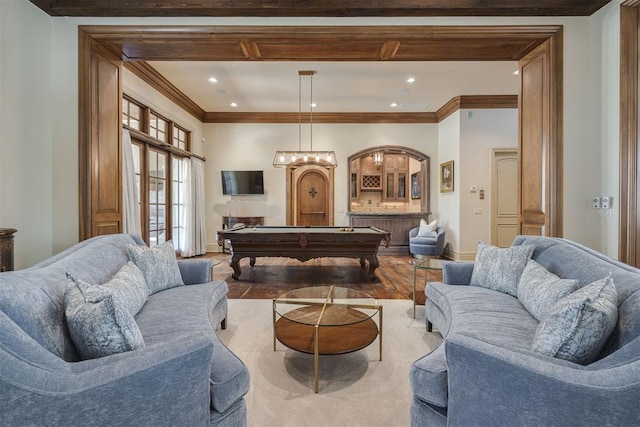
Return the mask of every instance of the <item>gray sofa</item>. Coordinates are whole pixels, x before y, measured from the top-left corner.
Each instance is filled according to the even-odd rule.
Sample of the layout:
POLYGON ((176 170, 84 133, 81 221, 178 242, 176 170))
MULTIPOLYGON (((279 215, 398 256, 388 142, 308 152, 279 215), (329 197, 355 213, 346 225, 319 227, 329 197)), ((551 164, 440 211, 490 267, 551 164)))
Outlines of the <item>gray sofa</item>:
POLYGON ((208 425, 235 426, 246 425, 245 395, 249 387, 249 374, 243 363, 218 340, 215 330, 227 317, 227 283, 210 281, 211 265, 209 260, 179 260, 179 268, 186 286, 175 287, 151 295, 134 318, 144 338, 144 348, 99 358, 80 361, 66 324, 63 299, 67 272, 97 284, 106 282, 129 260, 126 244, 143 244, 139 238, 122 234, 96 237, 82 242, 32 268, 0 274, 0 426, 40 425, 77 426, 83 425, 188 426, 208 425))
POLYGON ((475 263, 461 262, 445 262, 442 283, 428 283, 425 290, 428 299, 426 305, 427 326, 436 325, 444 339, 436 349, 413 364, 410 374, 410 383, 414 397, 411 412, 412 426, 627 426, 640 425, 640 270, 618 262, 576 243, 561 239, 518 235, 513 245, 531 244, 535 246, 532 259, 561 278, 577 279, 579 287, 606 276, 611 271, 618 297, 618 320, 613 332, 594 362, 583 365, 532 352, 530 347, 538 322, 515 297, 482 287, 469 285, 475 263))
POLYGON ((419 229, 421 227, 415 227, 409 231, 409 247, 411 255, 430 256, 440 256, 443 254, 445 243, 445 230, 443 226, 438 226, 435 231, 436 235, 423 237, 418 235, 419 229))

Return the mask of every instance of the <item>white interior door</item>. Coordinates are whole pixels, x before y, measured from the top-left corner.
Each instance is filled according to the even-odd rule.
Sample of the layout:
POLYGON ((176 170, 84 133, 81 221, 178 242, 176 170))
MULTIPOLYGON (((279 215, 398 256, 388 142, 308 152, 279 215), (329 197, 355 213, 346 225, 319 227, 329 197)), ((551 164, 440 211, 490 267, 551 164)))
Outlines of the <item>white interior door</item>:
POLYGON ((509 247, 518 233, 518 210, 517 203, 518 161, 517 150, 513 149, 494 149, 492 175, 492 244, 499 247, 509 247))

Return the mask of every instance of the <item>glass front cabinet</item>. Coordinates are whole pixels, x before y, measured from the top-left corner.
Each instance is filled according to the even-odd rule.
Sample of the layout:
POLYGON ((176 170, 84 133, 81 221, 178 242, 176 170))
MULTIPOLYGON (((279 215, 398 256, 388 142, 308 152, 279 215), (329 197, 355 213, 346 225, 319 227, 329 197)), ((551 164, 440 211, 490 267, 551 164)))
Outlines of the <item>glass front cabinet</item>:
POLYGON ((408 156, 397 154, 385 154, 383 162, 383 178, 382 201, 399 201, 406 202, 408 199, 408 179, 409 171, 408 156))

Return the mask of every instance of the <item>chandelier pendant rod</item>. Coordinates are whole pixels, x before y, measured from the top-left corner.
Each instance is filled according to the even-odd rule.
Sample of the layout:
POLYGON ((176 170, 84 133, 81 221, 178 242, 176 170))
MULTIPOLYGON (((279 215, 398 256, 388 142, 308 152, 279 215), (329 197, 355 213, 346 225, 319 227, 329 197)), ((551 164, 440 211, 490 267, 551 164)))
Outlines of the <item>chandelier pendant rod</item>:
POLYGON ((302 136, 301 129, 301 107, 302 109, 301 99, 302 97, 301 92, 302 82, 301 84, 302 79, 302 75, 300 73, 299 76, 299 115, 298 119, 299 123, 299 146, 298 150, 300 153, 301 149, 301 134, 302 136))
POLYGON ((309 105, 310 111, 310 150, 313 151, 313 76, 313 72, 310 77, 310 107, 309 105))

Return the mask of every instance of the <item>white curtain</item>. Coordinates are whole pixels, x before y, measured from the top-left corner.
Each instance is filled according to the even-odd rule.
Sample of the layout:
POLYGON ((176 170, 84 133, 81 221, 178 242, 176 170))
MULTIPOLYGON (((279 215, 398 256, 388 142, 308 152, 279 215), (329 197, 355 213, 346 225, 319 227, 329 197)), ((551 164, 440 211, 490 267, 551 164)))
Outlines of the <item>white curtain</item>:
POLYGON ((181 256, 188 257, 204 254, 206 253, 205 212, 204 173, 204 161, 194 158, 185 158, 183 161, 183 174, 182 181, 185 187, 182 193, 184 197, 182 205, 181 221, 184 226, 184 231, 180 242, 181 256))
POLYGON ((122 229, 124 233, 135 234, 141 235, 141 230, 140 209, 138 197, 138 192, 136 182, 135 167, 130 134, 128 130, 123 129, 122 137, 123 161, 123 225, 122 229))

